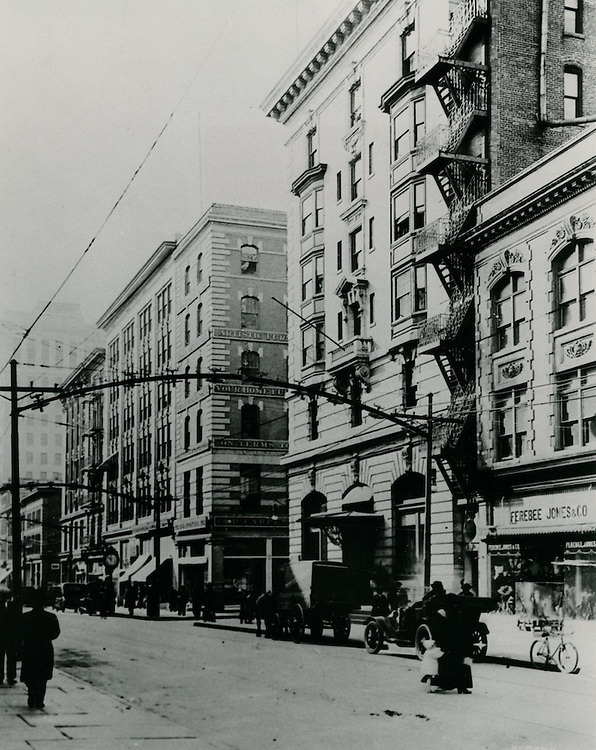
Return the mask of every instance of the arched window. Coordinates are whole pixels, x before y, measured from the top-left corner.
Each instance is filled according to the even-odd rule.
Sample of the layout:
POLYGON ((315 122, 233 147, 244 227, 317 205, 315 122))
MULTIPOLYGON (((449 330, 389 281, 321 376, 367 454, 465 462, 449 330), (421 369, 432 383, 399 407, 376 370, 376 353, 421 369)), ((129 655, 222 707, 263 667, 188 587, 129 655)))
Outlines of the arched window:
POLYGON ((411 471, 407 471, 392 484, 391 492, 394 521, 395 547, 395 570, 397 576, 418 574, 423 568, 424 556, 424 517, 425 479, 424 475, 411 471))
POLYGON ((257 351, 244 350, 241 354, 241 368, 242 374, 253 376, 259 375, 260 370, 260 357, 257 351))
POLYGON ((190 342, 190 316, 188 313, 185 317, 184 328, 184 341, 186 346, 188 346, 190 342))
POLYGON ((202 316, 202 305, 200 302, 197 307, 196 320, 197 336, 201 336, 202 332, 203 321, 202 316))
POLYGON ((509 273, 493 290, 492 299, 494 334, 494 350, 499 351, 525 342, 527 335, 527 289, 524 275, 520 273, 509 273))
POLYGON ((556 327, 560 328, 571 325, 575 325, 594 318, 594 300, 596 265, 595 244, 589 241, 581 240, 574 241, 567 245, 557 257, 554 264, 556 315, 556 327))
POLYGON ((323 494, 316 491, 312 491, 303 498, 301 505, 302 519, 301 559, 306 560, 324 560, 327 556, 326 539, 320 528, 313 527, 309 523, 309 519, 313 514, 323 512, 327 510, 326 498, 323 494))
POLYGON ((241 269, 242 273, 253 273, 257 271, 258 249, 255 245, 249 244, 243 244, 241 247, 241 269))
POLYGON ((190 448, 190 416, 186 416, 184 420, 184 449, 187 450, 190 448))
POLYGON ((203 414, 200 408, 196 413, 196 440, 199 444, 203 439, 203 433, 202 414, 203 414))
POLYGON ((244 404, 241 409, 241 437, 243 438, 250 439, 259 438, 260 434, 260 410, 258 406, 254 404, 244 404))
POLYGON ((257 329, 259 325, 259 299, 253 296, 243 296, 241 302, 241 328, 246 329, 257 329))
POLYGON ((197 257, 197 271, 196 276, 197 278, 197 282, 200 282, 202 278, 202 253, 199 253, 197 257))
MULTIPOLYGON (((197 360, 196 369, 196 374, 199 375, 202 371, 203 360, 200 356, 197 360)), ((202 382, 200 377, 197 377, 196 386, 196 390, 198 391, 200 390, 202 386, 202 382)))
POLYGON ((187 266, 185 270, 184 281, 184 291, 185 295, 188 295, 190 291, 190 266, 187 266))
POLYGON ((185 368, 185 374, 187 377, 184 382, 184 394, 185 398, 188 398, 190 394, 190 379, 189 381, 188 376, 190 373, 190 367, 188 364, 185 368))

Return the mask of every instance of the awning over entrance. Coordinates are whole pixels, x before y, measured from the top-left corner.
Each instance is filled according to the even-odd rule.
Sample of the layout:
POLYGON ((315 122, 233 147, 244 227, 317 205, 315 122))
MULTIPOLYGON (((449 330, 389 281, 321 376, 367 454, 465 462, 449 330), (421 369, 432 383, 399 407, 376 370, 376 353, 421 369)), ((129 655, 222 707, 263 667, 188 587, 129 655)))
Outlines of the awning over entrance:
MULTIPOLYGON (((342 498, 342 510, 349 510, 354 506, 366 506, 372 504, 373 500, 373 493, 370 486, 362 484, 356 484, 350 487, 342 498)), ((358 509, 363 510, 363 508, 358 509)))
MULTIPOLYGON (((154 573, 156 568, 155 563, 155 559, 151 555, 149 561, 134 573, 129 580, 130 583, 145 583, 149 577, 154 573)), ((160 565, 162 566, 167 562, 171 560, 171 556, 167 556, 163 558, 162 557, 160 565)))
POLYGON ((150 553, 145 553, 140 555, 132 562, 130 566, 122 571, 119 577, 120 581, 125 581, 137 572, 145 565, 147 564, 152 557, 150 553))

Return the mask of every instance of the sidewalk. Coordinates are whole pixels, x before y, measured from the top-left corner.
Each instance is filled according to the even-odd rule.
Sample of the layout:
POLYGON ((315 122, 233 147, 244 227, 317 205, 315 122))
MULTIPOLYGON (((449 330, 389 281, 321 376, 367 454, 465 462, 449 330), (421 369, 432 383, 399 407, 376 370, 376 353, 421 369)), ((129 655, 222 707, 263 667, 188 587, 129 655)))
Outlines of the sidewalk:
POLYGON ((139 750, 200 750, 202 745, 196 734, 161 717, 121 702, 117 698, 105 695, 86 683, 55 669, 53 678, 48 684, 44 710, 27 709, 27 696, 25 684, 19 682, 13 687, 0 685, 0 747, 4 750, 86 750, 139 750))

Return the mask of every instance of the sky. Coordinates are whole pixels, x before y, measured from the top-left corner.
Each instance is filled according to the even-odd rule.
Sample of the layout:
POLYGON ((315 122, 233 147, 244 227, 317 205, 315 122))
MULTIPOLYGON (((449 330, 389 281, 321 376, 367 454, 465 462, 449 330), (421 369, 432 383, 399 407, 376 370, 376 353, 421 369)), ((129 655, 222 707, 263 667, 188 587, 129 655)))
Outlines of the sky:
POLYGON ((284 127, 267 117, 259 106, 304 47, 345 0, 51 0, 0 0, 3 22, 0 32, 0 142, 1 164, 0 216, 3 242, 0 248, 0 321, 9 320, 16 309, 39 312, 95 237, 95 240, 57 300, 81 303, 84 320, 92 324, 160 243, 185 234, 211 203, 218 202, 284 210, 288 192, 283 161, 284 127), (107 223, 108 215, 167 121, 169 125, 107 223))

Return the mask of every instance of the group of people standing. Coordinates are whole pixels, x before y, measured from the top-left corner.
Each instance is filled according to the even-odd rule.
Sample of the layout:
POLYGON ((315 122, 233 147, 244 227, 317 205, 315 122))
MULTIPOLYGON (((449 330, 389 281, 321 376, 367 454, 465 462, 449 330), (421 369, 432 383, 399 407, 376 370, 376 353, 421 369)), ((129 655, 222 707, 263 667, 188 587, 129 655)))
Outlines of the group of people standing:
POLYGON ((5 676, 9 686, 17 683, 17 661, 21 661, 20 680, 26 684, 28 691, 28 707, 42 709, 44 705, 47 682, 53 677, 54 653, 52 641, 59 637, 60 631, 58 619, 55 614, 44 610, 45 598, 44 591, 34 590, 31 594, 31 609, 23 614, 18 602, 13 599, 8 601, 0 600, 0 682, 4 683, 5 676))

